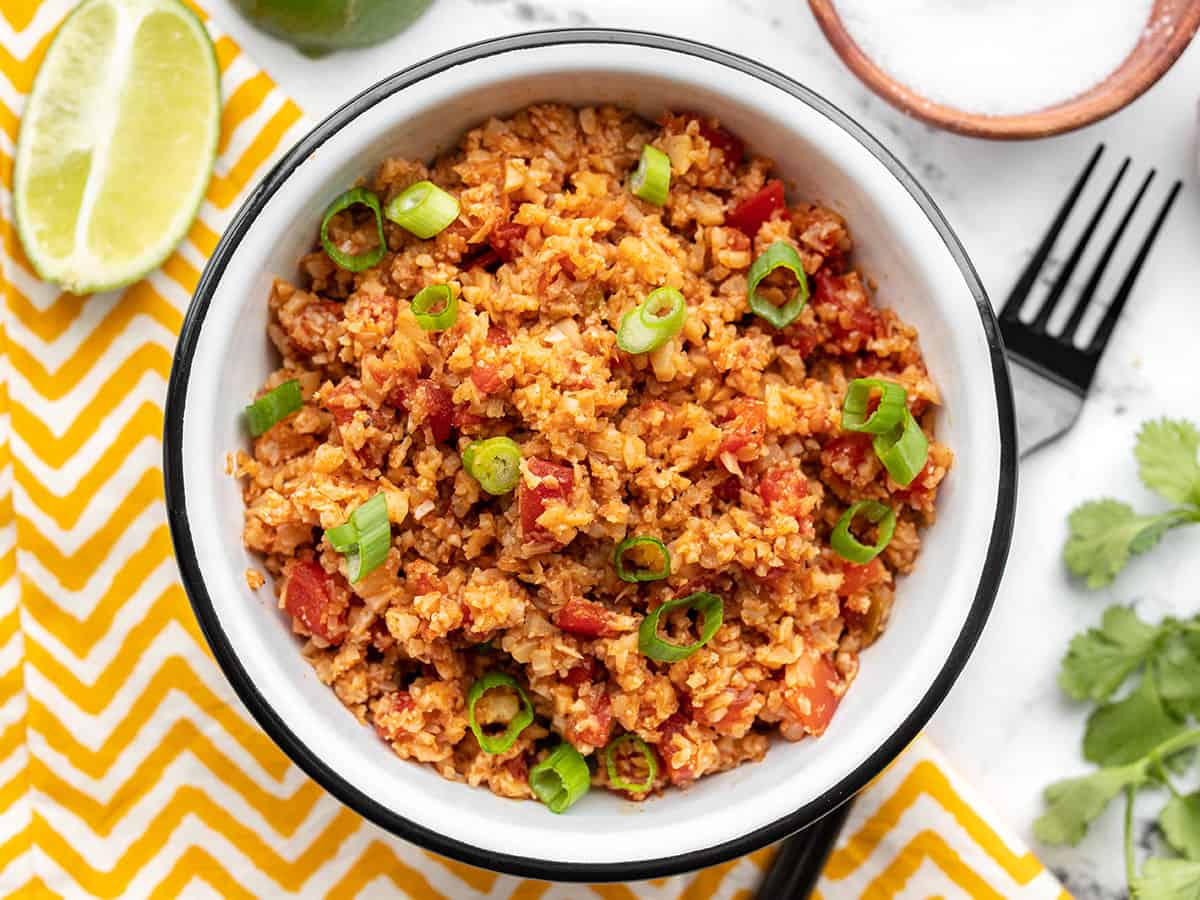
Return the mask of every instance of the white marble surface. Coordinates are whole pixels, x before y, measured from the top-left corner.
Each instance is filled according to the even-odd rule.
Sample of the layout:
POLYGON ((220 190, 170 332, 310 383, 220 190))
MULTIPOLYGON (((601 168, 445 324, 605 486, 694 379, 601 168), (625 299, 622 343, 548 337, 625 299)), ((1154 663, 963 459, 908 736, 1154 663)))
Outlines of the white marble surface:
MULTIPOLYGON (((542 0, 440 0, 409 32, 374 48, 311 61, 246 26, 225 0, 209 3, 218 19, 312 116, 319 117, 381 77, 441 50, 498 34, 568 25, 601 25, 662 31, 705 41, 761 60, 819 91, 866 125, 918 175, 954 225, 998 304, 1087 156, 1101 140, 1110 147, 1104 173, 1113 172, 1120 154, 1134 157, 1133 177, 1157 166, 1160 176, 1149 197, 1158 202, 1169 180, 1183 178, 1186 186, 1101 367, 1097 387, 1073 433, 1023 463, 1016 534, 1003 587, 980 647, 929 729, 935 740, 1010 826, 1031 843, 1030 824, 1041 808, 1040 790, 1047 781, 1085 769, 1078 750, 1085 709, 1064 699, 1054 683, 1058 661, 1071 634, 1096 620, 1105 604, 1135 600, 1145 615, 1196 610, 1195 581, 1200 578, 1200 531, 1171 534, 1156 553, 1135 563, 1113 588, 1090 594, 1068 580, 1058 560, 1068 511, 1081 500, 1104 492, 1149 506, 1157 501, 1138 486, 1130 450, 1139 421, 1163 414, 1200 417, 1193 381, 1200 333, 1200 204, 1194 166, 1196 106, 1200 91, 1200 44, 1192 48, 1157 86, 1123 113, 1073 135, 1030 143, 998 144, 951 136, 907 119, 862 88, 828 48, 802 0, 542 0)), ((1124 895, 1118 816, 1113 809, 1079 849, 1038 851, 1081 899, 1124 895)), ((1148 839, 1149 822, 1141 822, 1138 833, 1148 839)))

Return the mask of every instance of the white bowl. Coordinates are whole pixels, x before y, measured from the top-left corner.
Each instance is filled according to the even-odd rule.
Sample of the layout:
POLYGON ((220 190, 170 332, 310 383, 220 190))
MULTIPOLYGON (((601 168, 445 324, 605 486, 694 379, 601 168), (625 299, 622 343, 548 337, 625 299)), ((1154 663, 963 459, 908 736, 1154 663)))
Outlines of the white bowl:
POLYGON ((184 582, 213 652, 251 713, 294 761, 343 802, 398 835, 467 863, 522 875, 561 880, 633 880, 699 868, 748 852, 812 823, 858 791, 911 741, 944 697, 980 634, 1000 579, 1014 515, 1016 456, 1011 394, 999 334, 982 286, 947 222, 910 174, 857 124, 811 91, 752 61, 673 37, 580 29, 507 37, 463 48, 398 73, 346 104, 303 139, 258 186, 232 222, 203 274, 180 337, 168 391, 164 453, 169 518, 184 582), (774 745, 766 758, 639 805, 597 790, 560 817, 536 802, 517 802, 443 779, 428 767, 401 760, 348 712, 308 666, 269 588, 251 593, 242 573, 258 561, 241 545, 242 505, 238 484, 223 472, 226 452, 247 445, 239 410, 277 364, 264 330, 271 277, 295 275, 296 261, 312 244, 326 201, 392 154, 430 159, 484 118, 548 99, 575 104, 616 103, 655 119, 664 109, 687 108, 714 114, 752 148, 774 158, 794 197, 817 200, 844 213, 857 240, 856 264, 878 282, 877 298, 919 328, 924 354, 945 398, 937 429, 958 458, 941 492, 938 523, 928 532, 916 572, 900 584, 890 628, 863 656, 859 675, 823 738, 774 745))

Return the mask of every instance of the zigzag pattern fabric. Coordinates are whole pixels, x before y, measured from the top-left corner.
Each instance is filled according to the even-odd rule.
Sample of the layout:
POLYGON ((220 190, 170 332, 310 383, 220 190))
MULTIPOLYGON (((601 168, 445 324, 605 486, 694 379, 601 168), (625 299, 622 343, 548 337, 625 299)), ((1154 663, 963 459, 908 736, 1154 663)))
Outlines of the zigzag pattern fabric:
MULTIPOLYGON (((125 291, 83 299, 39 282, 22 253, 11 219, 12 160, 22 106, 53 33, 75 0, 0 0, 0 493, 0 896, 125 898, 194 895, 240 897, 316 896, 536 900, 595 897, 605 900, 750 900, 772 853, 768 850, 692 875, 633 885, 569 886, 516 879, 467 867, 396 840, 338 804, 292 765, 246 714, 212 661, 178 580, 165 520, 160 462, 163 400, 176 334, 202 268, 242 196, 304 128, 301 111, 210 22, 222 72, 224 103, 220 155, 205 203, 187 238, 159 271, 125 291)), ((1011 896, 1023 884, 1035 898, 1059 895, 1035 859, 995 832, 952 790, 937 763, 911 751, 862 805, 821 886, 825 897, 897 895, 913 876, 932 871, 942 895, 1011 896)))
POLYGON ((926 737, 920 737, 856 799, 839 842, 826 865, 813 900, 855 897, 876 900, 903 896, 940 897, 968 897, 977 900, 1071 900, 1057 880, 1013 834, 986 815, 984 806, 926 737))

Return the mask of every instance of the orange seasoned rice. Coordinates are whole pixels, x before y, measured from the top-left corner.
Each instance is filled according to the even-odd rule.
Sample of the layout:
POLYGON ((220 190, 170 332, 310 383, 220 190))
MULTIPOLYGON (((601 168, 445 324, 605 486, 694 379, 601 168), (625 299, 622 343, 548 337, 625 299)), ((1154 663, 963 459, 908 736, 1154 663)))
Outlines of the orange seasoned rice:
MULTIPOLYGON (((938 392, 926 369, 913 327, 872 304, 867 281, 853 269, 847 224, 830 209, 795 201, 760 223, 745 211, 773 190, 770 160, 749 153, 714 120, 673 112, 654 125, 622 109, 540 105, 480 125, 432 164, 389 158, 366 184, 384 202, 426 177, 459 198, 460 216, 434 239, 420 241, 389 221, 382 263, 358 274, 338 268, 319 247, 300 260, 298 285, 277 280, 271 295, 269 334, 283 359, 263 390, 297 378, 307 402, 235 458, 246 504, 244 542, 261 556, 308 661, 350 711, 402 756, 506 797, 532 797, 527 772, 562 738, 590 756, 621 734, 634 732, 653 748, 659 768, 652 793, 764 757, 773 734, 794 741, 821 734, 857 671, 860 653, 887 625, 896 576, 912 569, 953 454, 932 438, 938 392), (929 461, 907 489, 891 480, 863 435, 841 431, 839 414, 849 380, 869 375, 899 382, 930 441, 929 461), (724 622, 710 642, 679 663, 657 663, 638 651, 638 625, 658 605, 702 589, 723 598, 724 622), (779 331, 748 312, 747 269, 757 255, 781 239, 799 251, 813 294, 797 321, 779 331), (468 726, 466 697, 473 682, 491 670, 513 675, 531 698, 537 717, 506 752, 485 754, 468 726), (346 561, 322 535, 379 491, 385 493, 393 538, 387 562, 351 586, 346 561), (663 284, 679 288, 688 303, 684 331, 650 354, 629 355, 615 346, 620 318, 663 284), (830 549, 830 531, 850 503, 867 497, 891 504, 899 516, 894 538, 875 562, 851 566, 830 549), (493 498, 463 468, 460 453, 473 439, 511 436, 522 448, 521 482, 513 494, 493 498), (670 548, 670 578, 636 585, 617 579, 613 547, 634 534, 657 536, 670 548), (669 199, 662 209, 633 197, 627 179, 647 142, 667 153, 673 166, 669 199), (441 332, 420 329, 408 302, 423 286, 451 284, 461 300, 456 323, 441 332)), ((362 252, 374 242, 374 219, 361 207, 333 218, 330 236, 344 252, 362 252)), ((492 689, 475 707, 480 723, 504 724, 518 711, 516 692, 492 689)), ((664 634, 680 644, 696 640, 695 623, 678 610, 665 617, 664 634)), ((617 760, 631 782, 645 779, 644 759, 636 751, 617 760)), ((592 787, 610 787, 603 761, 593 767, 592 787)))

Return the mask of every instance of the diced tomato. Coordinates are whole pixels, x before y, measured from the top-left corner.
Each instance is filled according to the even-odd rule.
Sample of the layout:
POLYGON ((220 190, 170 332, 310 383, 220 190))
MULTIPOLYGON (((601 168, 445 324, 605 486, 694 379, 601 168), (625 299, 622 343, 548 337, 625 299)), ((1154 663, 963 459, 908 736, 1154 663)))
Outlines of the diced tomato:
POLYGON ((506 221, 495 228, 489 238, 489 243, 498 258, 503 262, 511 262, 516 252, 515 244, 523 238, 528 228, 524 225, 506 221))
POLYGON ((584 638, 596 638, 608 633, 610 625, 608 611, 598 604, 584 599, 571 599, 558 611, 554 618, 555 624, 565 632, 584 638))
POLYGON ((408 378, 402 379, 392 388, 386 399, 387 404, 398 409, 408 410, 410 401, 416 390, 416 382, 410 375, 408 378))
POLYGON ((724 436, 718 447, 718 453, 730 453, 743 461, 749 461, 756 457, 763 444, 765 429, 765 405, 760 401, 744 397, 737 397, 731 402, 730 409, 722 425, 724 436))
POLYGON ((417 383, 417 393, 422 405, 425 419, 431 429, 434 439, 438 442, 444 442, 449 439, 453 429, 455 412, 451 392, 432 381, 423 379, 417 383))
POLYGON ((286 572, 286 578, 282 591, 282 601, 287 612, 302 624, 309 633, 331 643, 341 642, 345 631, 345 601, 336 601, 333 577, 314 561, 298 560, 286 572))
POLYGON ((851 596, 884 579, 885 571, 882 561, 877 558, 863 565, 858 565, 846 562, 843 563, 843 581, 837 592, 841 596, 851 596))
POLYGON ((511 345, 511 338, 506 329, 497 325, 491 325, 488 330, 487 339, 490 344, 501 347, 505 347, 511 345))
POLYGON ((864 433, 850 433, 837 436, 826 443, 821 452, 821 459, 824 464, 837 469, 836 460, 843 459, 850 463, 851 467, 856 469, 861 466, 871 448, 872 436, 864 433))
POLYGON ((821 337, 811 327, 802 325, 790 326, 780 333, 782 342, 798 350, 802 357, 807 358, 821 342, 821 337))
POLYGON ((478 390, 484 394, 496 393, 504 387, 505 382, 501 377, 496 367, 480 362, 476 362, 470 375, 472 381, 478 390))
POLYGON ((813 302, 817 305, 826 304, 835 307, 837 314, 829 324, 833 339, 840 342, 842 351, 851 352, 859 350, 876 336, 880 319, 878 311, 871 306, 869 298, 856 275, 836 275, 830 268, 822 267, 813 277, 813 302))
POLYGON ((809 734, 818 735, 823 734, 837 707, 840 699, 836 691, 839 680, 835 669, 827 656, 814 656, 810 654, 802 657, 794 664, 802 674, 807 674, 809 683, 784 693, 785 702, 799 725, 809 734))
POLYGON ((539 526, 537 521, 549 503, 556 501, 564 502, 569 499, 574 485, 574 472, 570 467, 557 464, 538 458, 532 458, 528 464, 528 469, 533 475, 542 480, 536 487, 528 487, 522 478, 518 491, 518 503, 523 531, 527 537, 535 537, 544 536, 544 529, 539 526))
POLYGON ((764 187, 739 204, 726 218, 726 225, 732 226, 750 237, 754 237, 763 223, 767 221, 786 208, 783 182, 776 179, 766 182, 764 187))
POLYGON ((677 735, 682 734, 691 720, 691 713, 690 708, 686 709, 682 708, 667 718, 659 728, 660 740, 657 746, 661 767, 673 784, 678 784, 694 780, 696 776, 693 770, 687 766, 676 768, 671 765, 671 757, 675 751, 673 738, 677 735))
POLYGON ((601 666, 599 660, 593 656, 588 656, 575 666, 569 670, 562 680, 565 684, 575 687, 594 683, 601 673, 601 666))
POLYGON ((796 466, 789 463, 783 463, 772 467, 763 473, 760 478, 757 491, 760 497, 767 505, 775 508, 787 515, 799 517, 803 509, 802 501, 808 496, 808 481, 804 474, 796 466))
POLYGON ((607 744, 611 730, 611 701, 607 692, 600 692, 592 703, 587 722, 572 729, 580 742, 588 744, 594 747, 600 747, 607 744))

